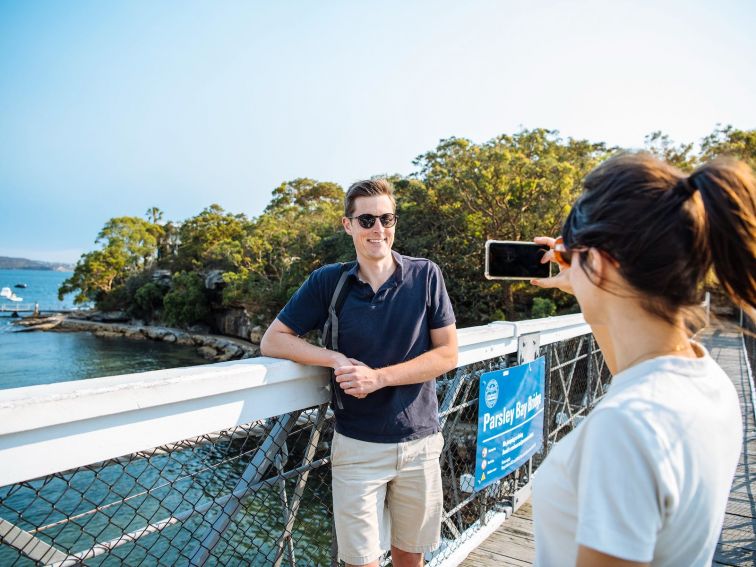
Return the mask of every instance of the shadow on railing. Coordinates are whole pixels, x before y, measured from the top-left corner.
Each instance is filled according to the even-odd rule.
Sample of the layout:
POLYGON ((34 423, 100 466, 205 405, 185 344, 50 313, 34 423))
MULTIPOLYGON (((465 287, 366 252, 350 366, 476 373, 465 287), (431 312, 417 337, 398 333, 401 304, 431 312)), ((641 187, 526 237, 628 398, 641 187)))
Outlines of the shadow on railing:
MULTIPOLYGON (((219 364, 0 391, 0 565, 107 563, 185 565, 335 565, 331 507, 329 446, 332 433, 332 415, 328 407, 327 372, 265 357, 219 364)), ((446 442, 441 459, 444 488, 443 544, 429 558, 431 565, 456 564, 518 506, 529 485, 530 477, 551 445, 578 424, 602 395, 610 376, 587 326, 579 315, 520 322, 516 324, 500 323, 460 330, 460 367, 437 380, 441 424, 446 442), (475 492, 460 478, 475 472, 478 388, 481 373, 517 364, 518 337, 538 332, 541 354, 546 356, 545 448, 531 462, 483 491, 475 492)))

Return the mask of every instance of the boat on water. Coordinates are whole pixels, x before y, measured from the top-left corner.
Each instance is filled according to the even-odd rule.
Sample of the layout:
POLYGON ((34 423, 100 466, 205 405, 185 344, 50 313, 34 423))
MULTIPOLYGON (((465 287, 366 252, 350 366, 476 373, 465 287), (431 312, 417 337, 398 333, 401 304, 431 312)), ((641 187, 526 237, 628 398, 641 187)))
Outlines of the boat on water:
POLYGON ((24 299, 20 297, 13 293, 9 287, 3 287, 0 291, 0 296, 14 302, 20 302, 24 299))
POLYGON ((24 289, 28 288, 28 284, 24 283, 18 283, 13 286, 16 288, 24 289))

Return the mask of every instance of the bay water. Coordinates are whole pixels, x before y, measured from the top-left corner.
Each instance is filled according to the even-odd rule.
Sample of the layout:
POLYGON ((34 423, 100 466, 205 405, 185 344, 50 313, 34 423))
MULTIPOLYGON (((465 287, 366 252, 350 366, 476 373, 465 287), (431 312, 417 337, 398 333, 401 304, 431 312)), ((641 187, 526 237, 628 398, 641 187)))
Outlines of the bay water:
MULTIPOLYGON (((97 337, 88 332, 19 332, 20 327, 11 324, 16 320, 7 312, 0 311, 0 389, 12 388, 57 382, 203 364, 208 362, 197 354, 195 348, 156 341, 135 341, 120 337, 112 338, 97 337)), ((8 287, 23 300, 19 304, 30 305, 37 303, 42 310, 75 309, 72 294, 59 301, 56 290, 71 273, 39 270, 0 270, 0 287, 8 287), (16 288, 15 284, 26 284, 27 288, 16 288)), ((15 304, 9 300, 0 296, 0 304, 7 309, 15 304)))

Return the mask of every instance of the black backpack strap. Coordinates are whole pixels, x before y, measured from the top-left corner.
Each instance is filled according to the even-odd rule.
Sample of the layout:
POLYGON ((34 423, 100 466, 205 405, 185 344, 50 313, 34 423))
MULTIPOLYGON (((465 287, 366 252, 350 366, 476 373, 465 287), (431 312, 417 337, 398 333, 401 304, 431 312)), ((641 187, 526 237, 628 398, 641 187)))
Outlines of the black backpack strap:
POLYGON ((323 329, 322 338, 322 343, 324 347, 339 352, 338 337, 339 330, 338 315, 349 291, 348 272, 354 266, 355 262, 343 263, 340 268, 340 276, 331 299, 328 311, 328 316, 323 329))
MULTIPOLYGON (((355 262, 343 263, 340 268, 340 276, 331 299, 328 311, 328 316, 323 329, 322 338, 322 344, 330 350, 339 351, 339 343, 338 339, 339 331, 339 326, 338 315, 349 291, 349 272, 355 264, 355 262)), ((332 370, 332 389, 337 407, 343 409, 340 389, 332 370)))

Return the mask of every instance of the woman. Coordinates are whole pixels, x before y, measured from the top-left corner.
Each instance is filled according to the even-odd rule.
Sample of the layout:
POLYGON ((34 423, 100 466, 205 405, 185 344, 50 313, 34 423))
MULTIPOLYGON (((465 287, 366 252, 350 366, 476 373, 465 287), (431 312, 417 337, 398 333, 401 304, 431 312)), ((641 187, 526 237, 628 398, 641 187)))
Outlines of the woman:
POLYGON ((752 312, 756 302, 756 186, 750 167, 733 160, 718 160, 704 165, 689 176, 647 154, 629 153, 610 158, 586 177, 583 192, 568 215, 561 239, 535 239, 554 248, 545 258, 559 262, 562 271, 556 277, 532 282, 542 287, 555 287, 574 293, 614 376, 607 394, 579 427, 556 444, 536 474, 533 496, 537 566, 691 566, 711 564, 742 442, 742 426, 738 399, 731 381, 700 344, 690 340, 691 310, 700 303, 701 283, 712 266, 721 285, 737 303, 752 312))

